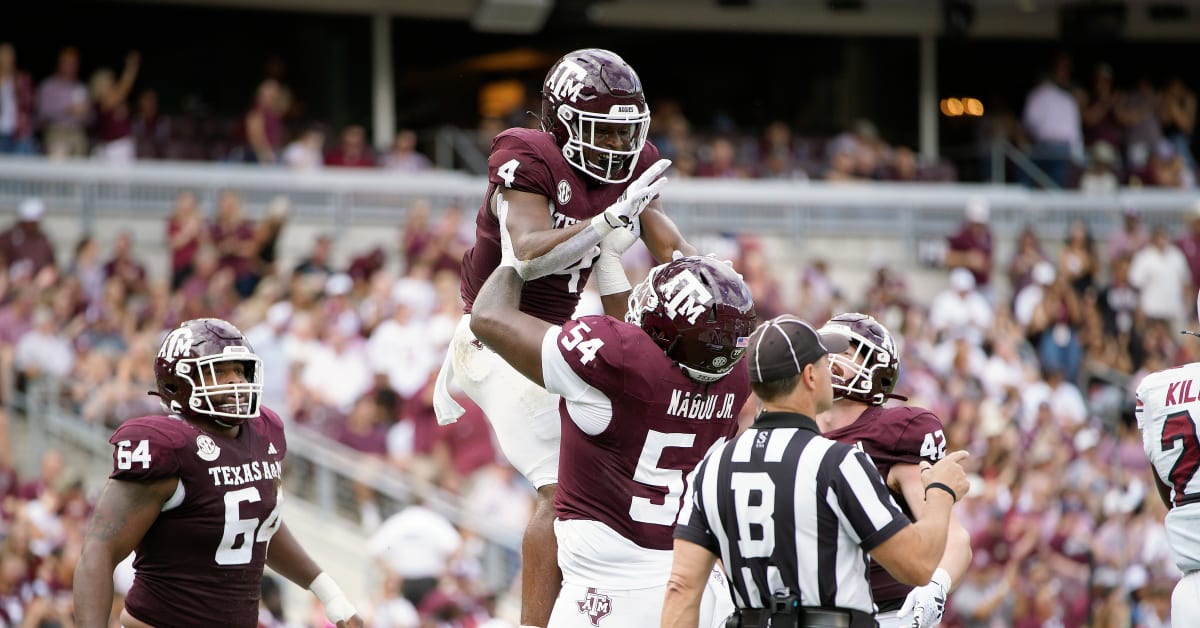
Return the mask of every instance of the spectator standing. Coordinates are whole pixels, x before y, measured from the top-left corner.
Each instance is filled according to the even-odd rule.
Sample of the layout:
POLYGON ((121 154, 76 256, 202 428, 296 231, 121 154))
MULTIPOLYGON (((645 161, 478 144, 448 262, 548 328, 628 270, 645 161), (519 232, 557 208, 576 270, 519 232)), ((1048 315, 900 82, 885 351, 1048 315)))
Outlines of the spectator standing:
POLYGON ((273 164, 278 162, 284 139, 284 123, 278 108, 279 84, 273 79, 266 79, 257 87, 253 105, 243 118, 243 132, 245 139, 245 161, 263 164, 273 164))
POLYGON ((179 289, 194 270, 197 255, 202 245, 208 241, 209 233, 199 208, 195 194, 189 190, 182 190, 176 194, 172 213, 168 219, 166 232, 171 261, 171 290, 179 289))
MULTIPOLYGON (((1067 188, 1069 181, 1071 162, 1081 163, 1084 155, 1083 134, 1079 102, 1071 86, 1071 57, 1064 52, 1055 56, 1050 73, 1027 95, 1022 121, 1032 143, 1030 150, 1034 163, 1045 172, 1059 188, 1067 188)), ((1028 185, 1032 180, 1023 172, 1022 177, 1028 185)))
POLYGON ((1184 295, 1191 283, 1191 274, 1185 255, 1169 240, 1166 228, 1160 225, 1153 228, 1149 245, 1137 252, 1132 260, 1129 272, 1130 283, 1140 292, 1140 309, 1146 317, 1162 323, 1170 330, 1181 329, 1184 315, 1184 295))
POLYGON ((1196 162, 1191 149, 1191 144, 1195 128, 1197 112, 1197 98, 1195 92, 1188 88, 1181 78, 1177 76, 1169 80, 1161 95, 1159 112, 1164 137, 1173 143, 1177 152, 1181 157, 1186 168, 1193 171, 1196 169, 1196 162))
POLYGON ((237 294, 243 298, 250 297, 260 278, 257 267, 257 246, 255 237, 256 229, 252 222, 244 216, 242 196, 234 190, 224 190, 218 200, 217 214, 209 227, 209 239, 220 255, 219 263, 220 269, 228 269, 233 273, 237 294))
POLYGON ((1142 174, 1159 140, 1163 137, 1159 114, 1160 105, 1159 97, 1149 76, 1141 74, 1136 81, 1135 88, 1126 98, 1126 106, 1128 110, 1128 128, 1126 136, 1126 164, 1129 172, 1142 174))
POLYGON ((1131 258, 1149 242, 1149 236, 1141 219, 1141 211, 1138 207, 1131 205, 1124 205, 1121 210, 1121 227, 1112 231, 1106 244, 1105 253, 1106 259, 1110 261, 1123 257, 1131 258))
POLYGON ((948 248, 943 265, 949 268, 965 267, 972 274, 976 287, 990 299, 992 297, 990 280, 993 266, 993 237, 988 223, 990 215, 989 203, 982 197, 971 197, 967 202, 964 215, 965 219, 958 232, 948 237, 948 248))
POLYGON ((159 113, 157 90, 148 88, 140 91, 137 97, 135 109, 131 123, 132 132, 136 146, 135 151, 138 158, 149 159, 165 159, 174 157, 176 148, 171 145, 172 136, 171 121, 159 113))
POLYGON ((33 135, 34 129, 35 99, 32 81, 28 73, 20 70, 16 64, 15 48, 10 42, 0 43, 0 154, 31 154, 35 152, 33 135))
POLYGON ((129 163, 135 159, 136 145, 133 134, 132 115, 128 102, 128 98, 137 76, 140 65, 140 54, 134 51, 127 54, 120 78, 115 80, 113 70, 102 67, 91 76, 91 97, 95 107, 93 121, 94 155, 102 160, 114 163, 129 163))
POLYGON ((87 139, 85 129, 91 113, 87 89, 78 79, 79 53, 73 46, 60 50, 56 73, 42 82, 38 87, 37 100, 37 119, 44 132, 43 142, 45 151, 51 158, 78 157, 84 156, 87 151, 87 139))

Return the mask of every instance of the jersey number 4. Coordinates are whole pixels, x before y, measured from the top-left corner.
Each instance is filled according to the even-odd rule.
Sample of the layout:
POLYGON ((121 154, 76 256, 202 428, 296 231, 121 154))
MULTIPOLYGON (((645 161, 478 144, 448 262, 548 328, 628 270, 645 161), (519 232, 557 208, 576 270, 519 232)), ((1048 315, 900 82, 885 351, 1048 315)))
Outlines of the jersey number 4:
POLYGON ((1197 435, 1195 422, 1189 411, 1180 411, 1168 415, 1165 420, 1160 444, 1164 453, 1178 449, 1177 458, 1170 471, 1168 479, 1173 489, 1173 502, 1175 506, 1200 500, 1200 491, 1187 493, 1187 490, 1200 466, 1200 439, 1197 435))
POLYGON ((259 502, 261 498, 259 491, 255 486, 227 492, 224 496, 225 510, 225 522, 222 538, 215 556, 215 562, 220 565, 239 565, 248 564, 252 558, 254 542, 267 543, 281 525, 279 502, 266 518, 261 521, 256 518, 241 519, 241 504, 245 502, 259 502))

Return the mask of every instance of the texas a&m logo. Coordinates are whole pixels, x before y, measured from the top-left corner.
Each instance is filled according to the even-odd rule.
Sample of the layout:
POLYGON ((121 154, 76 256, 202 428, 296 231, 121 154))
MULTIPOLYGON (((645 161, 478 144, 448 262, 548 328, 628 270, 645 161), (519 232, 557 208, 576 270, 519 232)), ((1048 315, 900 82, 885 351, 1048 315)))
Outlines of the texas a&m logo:
POLYGON ((162 345, 157 357, 172 361, 178 358, 187 356, 190 352, 194 340, 192 330, 187 327, 181 327, 172 331, 162 345))
POLYGON ((597 592, 595 588, 589 588, 586 593, 584 599, 577 601, 580 613, 588 615, 591 625, 599 627, 599 621, 610 614, 612 610, 610 596, 597 592))
POLYGON ((665 305, 667 314, 672 319, 682 315, 691 324, 695 324, 699 316, 705 312, 705 306, 713 301, 713 296, 709 291, 690 270, 682 270, 662 286, 663 297, 668 299, 665 305))
POLYGON ((566 59, 561 61, 552 74, 547 78, 545 86, 546 90, 555 96, 572 102, 576 101, 585 85, 582 81, 587 75, 586 69, 572 60, 566 59))

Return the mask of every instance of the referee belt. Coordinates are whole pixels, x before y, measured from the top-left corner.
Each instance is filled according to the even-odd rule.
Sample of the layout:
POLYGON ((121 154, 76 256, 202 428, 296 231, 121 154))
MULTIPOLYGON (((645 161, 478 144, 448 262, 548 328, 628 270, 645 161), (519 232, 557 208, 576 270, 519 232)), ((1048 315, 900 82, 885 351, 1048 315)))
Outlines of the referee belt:
POLYGON ((775 612, 767 608, 738 609, 734 615, 740 618, 739 628, 877 628, 877 624, 872 614, 852 609, 834 609, 814 607, 801 607, 792 612, 775 612))

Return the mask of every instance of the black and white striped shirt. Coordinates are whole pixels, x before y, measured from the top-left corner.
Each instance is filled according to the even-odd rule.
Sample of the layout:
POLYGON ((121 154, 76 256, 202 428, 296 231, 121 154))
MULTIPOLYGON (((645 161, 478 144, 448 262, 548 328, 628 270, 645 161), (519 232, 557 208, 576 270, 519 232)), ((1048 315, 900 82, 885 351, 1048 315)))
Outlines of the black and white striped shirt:
POLYGON ((741 436, 710 453, 695 470, 690 504, 685 502, 674 536, 704 546, 723 561, 738 608, 766 608, 773 593, 787 589, 798 597, 802 606, 852 609, 875 613, 868 577, 866 553, 911 523, 890 494, 869 457, 857 448, 823 438, 812 418, 792 413, 764 413, 741 436))

